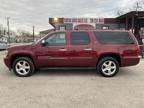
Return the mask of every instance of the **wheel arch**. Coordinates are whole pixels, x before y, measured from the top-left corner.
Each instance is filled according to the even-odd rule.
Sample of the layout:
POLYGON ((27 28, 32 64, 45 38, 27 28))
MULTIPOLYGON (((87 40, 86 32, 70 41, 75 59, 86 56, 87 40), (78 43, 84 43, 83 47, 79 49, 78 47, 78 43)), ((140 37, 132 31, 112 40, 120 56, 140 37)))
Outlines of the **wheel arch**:
POLYGON ((20 57, 27 57, 31 59, 35 67, 35 65, 34 60, 31 54, 25 53, 18 53, 11 55, 10 65, 11 63, 10 67, 11 65, 11 69, 14 61, 14 60, 20 57))
POLYGON ((102 54, 99 56, 97 64, 98 64, 101 59, 106 57, 110 57, 115 58, 118 62, 120 67, 121 65, 121 58, 119 54, 115 53, 106 53, 102 54))

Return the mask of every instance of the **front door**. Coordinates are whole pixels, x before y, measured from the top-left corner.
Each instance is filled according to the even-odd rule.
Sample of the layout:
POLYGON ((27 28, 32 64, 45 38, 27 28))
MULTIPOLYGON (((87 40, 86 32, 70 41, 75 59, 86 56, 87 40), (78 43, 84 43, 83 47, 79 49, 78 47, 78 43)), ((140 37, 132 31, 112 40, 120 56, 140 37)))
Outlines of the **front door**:
POLYGON ((67 44, 66 33, 61 32, 59 33, 55 33, 51 34, 44 39, 45 41, 45 45, 40 45, 37 49, 37 53, 36 51, 38 61, 41 68, 42 67, 56 67, 67 66, 68 64, 68 59, 67 44))

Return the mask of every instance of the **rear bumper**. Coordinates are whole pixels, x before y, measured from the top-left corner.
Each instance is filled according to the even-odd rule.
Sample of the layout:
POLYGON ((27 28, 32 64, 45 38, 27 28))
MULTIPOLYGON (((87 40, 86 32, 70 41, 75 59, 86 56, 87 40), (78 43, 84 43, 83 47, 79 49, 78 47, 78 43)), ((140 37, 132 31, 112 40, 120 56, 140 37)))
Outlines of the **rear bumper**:
POLYGON ((121 62, 121 67, 129 66, 133 66, 139 64, 140 60, 140 57, 136 56, 137 57, 124 57, 121 62))
POLYGON ((9 68, 10 71, 11 67, 10 61, 8 57, 5 57, 4 60, 5 65, 9 68))

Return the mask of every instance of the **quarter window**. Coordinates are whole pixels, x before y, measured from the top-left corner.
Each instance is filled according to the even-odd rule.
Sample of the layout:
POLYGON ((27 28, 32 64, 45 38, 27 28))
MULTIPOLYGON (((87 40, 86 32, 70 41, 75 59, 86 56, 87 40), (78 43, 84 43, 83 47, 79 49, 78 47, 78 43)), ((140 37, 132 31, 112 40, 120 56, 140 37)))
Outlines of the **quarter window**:
POLYGON ((95 34, 97 40, 101 43, 104 44, 133 44, 134 42, 132 38, 131 39, 128 33, 129 32, 106 32, 108 31, 100 32, 102 31, 98 31, 93 33, 95 34))
POLYGON ((46 45, 51 46, 57 46, 62 45, 66 45, 66 34, 64 33, 55 33, 57 34, 53 34, 49 36, 48 37, 46 40, 46 45))
POLYGON ((70 41, 71 45, 88 45, 90 42, 89 34, 86 32, 71 32, 70 41))

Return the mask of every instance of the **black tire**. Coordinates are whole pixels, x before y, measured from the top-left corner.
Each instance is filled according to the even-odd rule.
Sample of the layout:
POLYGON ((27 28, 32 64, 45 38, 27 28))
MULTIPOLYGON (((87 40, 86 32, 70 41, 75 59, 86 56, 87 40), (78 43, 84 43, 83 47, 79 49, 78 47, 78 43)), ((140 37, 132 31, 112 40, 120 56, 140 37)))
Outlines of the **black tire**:
POLYGON ((16 59, 15 59, 12 66, 13 71, 15 74, 16 75, 20 77, 26 77, 31 76, 34 72, 35 71, 35 67, 32 60, 30 58, 26 57, 20 57, 16 59), (18 64, 19 62, 21 65, 20 67, 18 64), (24 63, 26 67, 24 69, 24 65, 23 67, 24 63), (26 69, 25 70, 25 71, 22 70, 26 69), (21 64, 22 62, 23 64, 21 64), (19 71, 18 69, 19 67, 19 71))
POLYGON ((111 57, 105 57, 103 58, 99 61, 97 65, 97 69, 98 73, 100 73, 102 76, 107 77, 112 77, 116 75, 118 73, 119 69, 119 64, 117 60, 115 58, 111 57), (110 64, 108 63, 111 63, 111 66, 109 66, 110 64))

